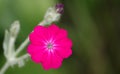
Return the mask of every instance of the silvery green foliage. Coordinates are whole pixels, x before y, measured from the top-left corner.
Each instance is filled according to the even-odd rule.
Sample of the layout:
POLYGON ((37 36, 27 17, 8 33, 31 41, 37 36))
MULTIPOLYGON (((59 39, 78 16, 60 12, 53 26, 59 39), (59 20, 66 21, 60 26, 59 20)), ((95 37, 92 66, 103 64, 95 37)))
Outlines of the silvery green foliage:
POLYGON ((24 60, 20 60, 19 62, 18 60, 18 67, 23 67, 25 64, 24 60))
POLYGON ((20 25, 19 21, 14 21, 11 25, 10 29, 8 30, 10 31, 6 30, 5 31, 5 37, 3 43, 4 55, 6 59, 9 63, 9 65, 13 67, 15 64, 18 64, 19 68, 20 67, 24 66, 24 60, 28 58, 29 55, 27 54, 20 57, 16 57, 15 53, 16 55, 15 46, 15 42, 18 34, 20 30, 20 25))
POLYGON ((7 59, 8 55, 6 54, 8 54, 8 50, 9 42, 10 35, 8 31, 9 30, 5 30, 5 34, 3 43, 4 55, 7 59))
POLYGON ((8 30, 10 31, 6 30, 5 31, 5 37, 3 42, 4 56, 5 56, 7 61, 9 61, 10 65, 13 66, 18 62, 18 66, 20 67, 24 65, 24 64, 23 60, 19 60, 19 63, 18 61, 15 55, 14 56, 15 52, 15 42, 20 29, 20 25, 19 21, 14 21, 11 25, 10 29, 8 30))
POLYGON ((4 56, 5 56, 7 60, 14 60, 12 59, 16 57, 14 57, 15 49, 15 41, 20 29, 20 25, 19 21, 14 21, 16 22, 13 22, 8 32, 8 30, 5 30, 5 37, 3 42, 4 56))

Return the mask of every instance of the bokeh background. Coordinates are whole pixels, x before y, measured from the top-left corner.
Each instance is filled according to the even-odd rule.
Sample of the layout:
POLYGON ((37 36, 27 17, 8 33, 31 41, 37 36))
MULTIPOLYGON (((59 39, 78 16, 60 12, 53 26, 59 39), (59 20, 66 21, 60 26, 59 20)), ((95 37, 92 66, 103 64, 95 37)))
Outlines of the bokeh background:
MULTIPOLYGON (((52 69, 53 70, 45 71, 41 66, 41 65, 36 64, 30 60, 26 62, 24 67, 20 68, 19 69, 17 65, 12 68, 8 69, 5 74, 120 74, 120 0, 58 0, 9 0, 0 0, 0 68, 2 67, 6 60, 3 54, 3 49, 2 44, 4 37, 4 33, 5 29, 9 29, 11 23, 16 20, 19 20, 21 25, 21 29, 16 42, 16 48, 22 43, 27 36, 37 24, 41 21, 42 21, 44 15, 48 7, 53 6, 57 3, 60 2, 64 4, 64 13, 62 16, 61 20, 59 22, 55 22, 61 27, 67 29, 69 33, 69 37, 71 38, 73 42, 73 46, 72 51, 73 49, 73 54, 70 58, 63 60, 63 64, 60 68, 56 70, 52 69)), ((26 49, 24 49, 23 53, 19 55, 26 53, 26 49)))

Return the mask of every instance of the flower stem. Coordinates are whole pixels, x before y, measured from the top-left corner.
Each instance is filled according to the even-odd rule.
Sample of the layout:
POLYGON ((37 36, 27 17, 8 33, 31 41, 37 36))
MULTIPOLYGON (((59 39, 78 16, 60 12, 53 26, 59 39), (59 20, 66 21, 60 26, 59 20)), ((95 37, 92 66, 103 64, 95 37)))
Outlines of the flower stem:
POLYGON ((4 72, 8 69, 10 65, 9 66, 9 62, 6 62, 2 68, 1 67, 0 74, 4 74, 4 72))
POLYGON ((24 54, 24 55, 16 59, 18 60, 18 61, 26 59, 29 57, 29 54, 24 54))
POLYGON ((15 56, 17 56, 25 47, 29 42, 29 38, 27 37, 23 43, 19 46, 15 53, 15 56))

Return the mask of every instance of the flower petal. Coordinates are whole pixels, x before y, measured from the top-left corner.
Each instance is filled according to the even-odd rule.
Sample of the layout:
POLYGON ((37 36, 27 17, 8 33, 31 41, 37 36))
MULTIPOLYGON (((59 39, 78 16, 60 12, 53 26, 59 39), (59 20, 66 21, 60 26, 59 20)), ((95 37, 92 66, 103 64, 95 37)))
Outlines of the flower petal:
POLYGON ((49 26, 48 29, 48 34, 46 35, 48 35, 50 39, 55 39, 56 34, 58 33, 60 29, 59 28, 59 27, 54 24, 53 24, 49 26))
POLYGON ((31 55, 31 59, 35 62, 38 63, 42 62, 43 58, 42 56, 44 55, 45 51, 44 47, 36 46, 37 45, 30 44, 28 47, 28 48, 27 52, 31 55))
POLYGON ((51 57, 52 59, 51 55, 53 55, 49 52, 47 50, 45 54, 44 52, 43 58, 42 65, 45 70, 49 70, 51 67, 51 57))
POLYGON ((31 42, 28 47, 27 50, 28 48, 27 52, 31 55, 31 59, 35 62, 41 64, 42 64, 43 68, 46 70, 48 70, 52 68, 56 69, 60 67, 62 64, 62 62, 64 58, 68 58, 72 53, 72 49, 71 51, 72 45, 72 41, 67 37, 68 35, 67 31, 63 29, 61 29, 57 26, 54 24, 51 25, 47 27, 43 26, 36 26, 33 31, 29 36, 30 42, 31 42), (48 43, 50 43, 54 46, 53 47, 52 49, 48 49, 48 43))
POLYGON ((43 26, 36 26, 34 29, 34 33, 39 37, 41 37, 38 39, 42 38, 44 40, 49 39, 48 35, 49 33, 48 32, 48 28, 43 26))
POLYGON ((37 54, 31 55, 31 59, 36 63, 40 63, 42 61, 42 57, 43 53, 38 54, 37 52, 37 54))
POLYGON ((29 36, 29 38, 31 42, 31 43, 42 46, 44 45, 44 40, 42 36, 37 36, 39 35, 35 33, 37 32, 32 32, 29 36))
POLYGON ((45 28, 46 27, 42 26, 39 25, 34 28, 34 32, 38 32, 38 34, 43 32, 45 28))
POLYGON ((68 48, 59 47, 55 49, 55 52, 60 56, 63 58, 67 58, 72 54, 72 50, 69 48, 68 48))
POLYGON ((71 48, 72 47, 72 43, 71 39, 67 38, 64 38, 60 40, 55 42, 56 46, 59 46, 67 48, 71 48))
POLYGON ((32 55, 34 55, 38 53, 42 53, 45 49, 42 47, 35 45, 31 44, 30 43, 28 47, 27 50, 28 48, 27 52, 32 55))
POLYGON ((60 67, 62 65, 62 61, 63 59, 59 56, 58 55, 55 51, 52 55, 52 66, 51 64, 52 68, 56 69, 60 67))
POLYGON ((54 24, 53 24, 48 27, 49 31, 53 32, 52 33, 52 34, 56 34, 59 30, 59 27, 54 24))
POLYGON ((68 34, 66 30, 62 29, 61 30, 60 28, 59 33, 56 34, 56 40, 63 39, 61 38, 66 38, 68 34))

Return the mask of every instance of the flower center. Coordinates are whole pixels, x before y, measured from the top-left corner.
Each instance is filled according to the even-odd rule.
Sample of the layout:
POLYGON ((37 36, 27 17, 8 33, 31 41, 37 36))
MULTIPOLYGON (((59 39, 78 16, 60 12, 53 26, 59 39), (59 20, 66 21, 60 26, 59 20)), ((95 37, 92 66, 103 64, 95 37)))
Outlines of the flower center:
POLYGON ((47 46, 48 49, 52 49, 53 48, 53 44, 52 43, 48 43, 47 46))

